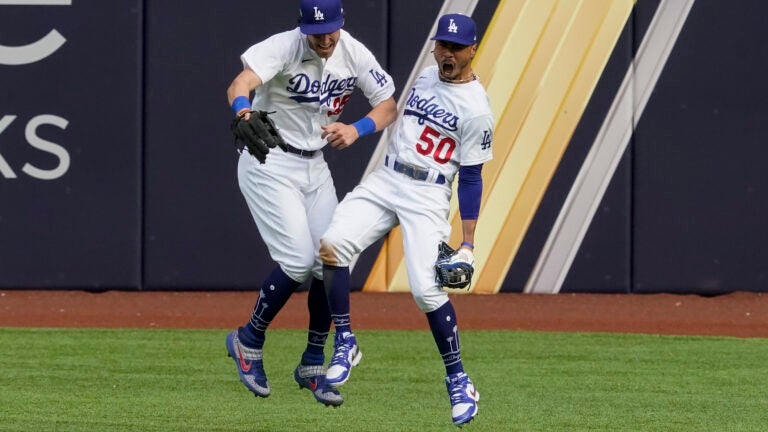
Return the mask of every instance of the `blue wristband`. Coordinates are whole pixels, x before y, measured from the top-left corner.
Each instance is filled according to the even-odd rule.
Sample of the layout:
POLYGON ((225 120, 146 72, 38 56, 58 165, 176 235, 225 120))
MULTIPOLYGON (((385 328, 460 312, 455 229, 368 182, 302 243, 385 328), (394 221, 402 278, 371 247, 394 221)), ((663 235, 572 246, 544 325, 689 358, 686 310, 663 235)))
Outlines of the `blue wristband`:
POLYGON ((474 245, 468 242, 465 241, 461 243, 461 246, 467 246, 471 249, 474 249, 474 245))
POLYGON ((251 104, 247 97, 243 96, 237 96, 232 103, 232 108, 236 116, 241 110, 246 109, 250 110, 251 104))
POLYGON ((357 130, 360 138, 361 137, 372 134, 376 131, 376 127, 375 123, 371 118, 367 116, 363 118, 352 124, 357 130))

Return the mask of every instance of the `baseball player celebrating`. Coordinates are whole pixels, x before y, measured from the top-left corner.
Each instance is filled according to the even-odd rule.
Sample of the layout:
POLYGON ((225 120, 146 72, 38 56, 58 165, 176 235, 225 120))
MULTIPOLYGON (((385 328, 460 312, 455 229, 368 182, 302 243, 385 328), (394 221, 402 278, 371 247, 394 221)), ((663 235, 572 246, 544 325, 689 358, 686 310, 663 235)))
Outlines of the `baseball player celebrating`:
POLYGON ((472 70, 471 63, 477 49, 476 25, 471 18, 458 14, 447 14, 439 18, 433 54, 438 65, 425 68, 414 83, 389 144, 385 164, 366 177, 338 206, 329 228, 322 237, 320 255, 324 263, 324 280, 336 329, 334 354, 327 371, 326 383, 334 388, 347 381, 351 367, 360 362, 361 354, 349 321, 350 259, 399 224, 402 228, 404 250, 410 288, 417 305, 425 313, 447 373, 446 383, 452 409, 452 420, 458 426, 470 421, 477 415, 479 395, 462 366, 456 314, 447 294, 436 277, 436 266, 450 274, 460 268, 469 269, 462 277, 468 285, 472 270, 474 233, 480 207, 482 188, 481 168, 492 156, 491 145, 494 122, 487 94, 472 70), (452 182, 458 171, 458 200, 462 221, 463 241, 460 248, 438 262, 439 245, 450 237, 450 225, 447 220, 449 214, 452 182))
POLYGON ((299 27, 277 34, 248 48, 242 55, 243 70, 233 81, 227 91, 228 100, 234 112, 233 132, 248 151, 241 151, 238 166, 239 185, 260 234, 277 265, 264 282, 249 321, 226 336, 226 348, 234 360, 242 383, 257 396, 268 397, 271 391, 262 363, 266 329, 296 288, 313 276, 308 295, 309 328, 306 348, 293 375, 299 386, 310 390, 319 403, 336 406, 344 402, 339 392, 325 384, 324 347, 330 328, 331 318, 322 280, 322 265, 317 252, 320 235, 326 230, 338 201, 332 178, 321 149, 329 142, 337 150, 349 146, 362 136, 381 130, 396 119, 397 111, 393 97, 394 87, 392 80, 365 46, 342 28, 344 21, 341 0, 300 0, 299 27), (337 120, 355 87, 360 89, 374 109, 354 124, 342 124, 337 120), (261 134, 269 129, 275 136, 261 134), (254 94, 253 100, 248 100, 251 90, 254 94))

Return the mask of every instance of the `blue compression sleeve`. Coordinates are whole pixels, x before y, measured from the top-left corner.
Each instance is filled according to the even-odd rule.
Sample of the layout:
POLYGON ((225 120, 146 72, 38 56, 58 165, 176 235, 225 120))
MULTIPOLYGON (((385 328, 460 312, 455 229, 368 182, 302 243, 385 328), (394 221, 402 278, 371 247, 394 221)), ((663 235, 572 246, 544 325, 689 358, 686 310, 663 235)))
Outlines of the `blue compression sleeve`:
POLYGON ((467 220, 477 219, 479 215, 483 185, 481 176, 482 164, 470 166, 461 166, 459 170, 458 190, 457 188, 460 214, 462 219, 469 219, 467 220))

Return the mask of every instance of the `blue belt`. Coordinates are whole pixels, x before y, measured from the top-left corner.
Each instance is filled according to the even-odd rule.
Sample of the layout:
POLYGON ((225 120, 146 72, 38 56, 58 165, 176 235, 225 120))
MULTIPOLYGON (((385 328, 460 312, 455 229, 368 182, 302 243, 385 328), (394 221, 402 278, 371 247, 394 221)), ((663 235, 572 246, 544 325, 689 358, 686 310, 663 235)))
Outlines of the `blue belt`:
MULTIPOLYGON (((416 180, 425 181, 429 178, 430 171, 428 169, 424 169, 407 164, 399 162, 395 159, 393 164, 390 165, 389 161, 389 157, 387 154, 385 161, 385 166, 390 166, 393 170, 416 180)), ((435 184, 446 184, 446 179, 442 174, 438 174, 434 181, 435 184)))
POLYGON ((314 156, 315 155, 317 151, 315 150, 302 150, 294 147, 289 144, 286 143, 286 151, 290 153, 298 155, 302 157, 310 158, 314 156))

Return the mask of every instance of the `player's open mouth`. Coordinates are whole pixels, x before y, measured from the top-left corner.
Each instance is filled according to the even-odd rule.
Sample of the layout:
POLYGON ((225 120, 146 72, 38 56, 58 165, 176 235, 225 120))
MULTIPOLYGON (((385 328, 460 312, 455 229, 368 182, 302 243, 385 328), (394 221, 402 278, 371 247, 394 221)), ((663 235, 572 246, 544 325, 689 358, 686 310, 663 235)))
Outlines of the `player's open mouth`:
POLYGON ((440 66, 441 70, 441 74, 443 77, 450 78, 452 77, 454 70, 455 67, 453 63, 443 62, 440 66))

